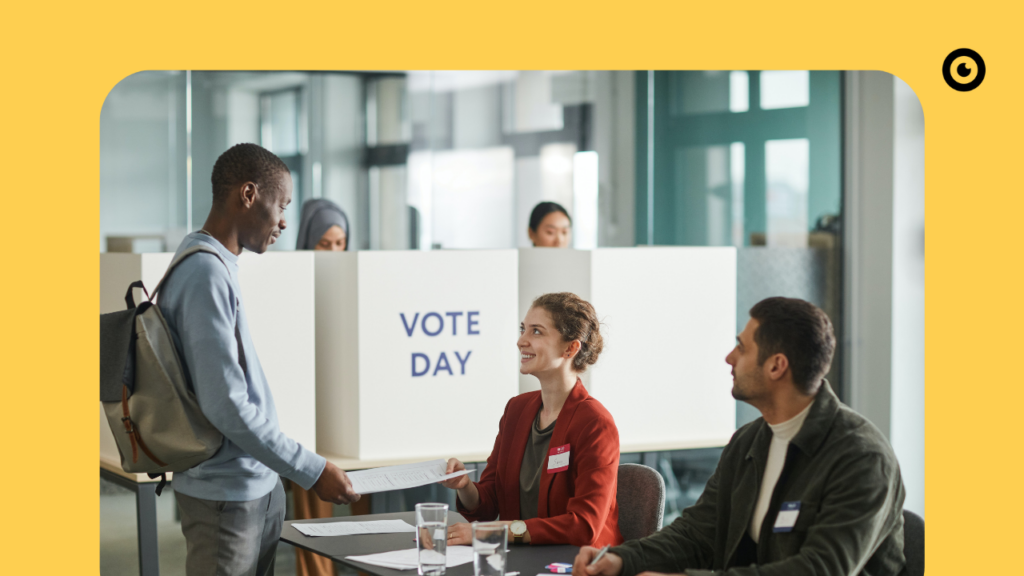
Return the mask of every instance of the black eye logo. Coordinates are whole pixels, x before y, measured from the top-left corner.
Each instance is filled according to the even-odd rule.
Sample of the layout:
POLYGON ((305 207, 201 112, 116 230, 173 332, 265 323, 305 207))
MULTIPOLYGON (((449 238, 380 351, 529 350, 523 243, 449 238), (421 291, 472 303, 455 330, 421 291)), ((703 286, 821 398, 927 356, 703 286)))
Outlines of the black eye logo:
POLYGON ((942 72, 946 83, 955 90, 965 92, 973 90, 981 84, 985 77, 986 69, 984 61, 978 53, 970 49, 962 48, 950 53, 944 60, 942 72))

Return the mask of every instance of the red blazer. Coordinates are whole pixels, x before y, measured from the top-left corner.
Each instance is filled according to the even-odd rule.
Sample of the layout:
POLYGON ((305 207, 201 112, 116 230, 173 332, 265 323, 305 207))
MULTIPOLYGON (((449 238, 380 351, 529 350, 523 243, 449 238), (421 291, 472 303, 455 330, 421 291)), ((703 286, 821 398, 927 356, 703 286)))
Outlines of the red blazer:
MULTIPOLYGON (((616 500, 619 442, 617 428, 610 413, 595 399, 591 397, 578 379, 558 416, 548 449, 570 444, 568 470, 552 474, 547 472, 547 458, 543 461, 538 506, 538 517, 526 521, 532 544, 562 544, 599 546, 620 544, 624 541, 618 527, 618 509, 616 500)), ((540 390, 522 394, 511 399, 506 406, 494 447, 477 486, 480 496, 480 506, 470 513, 457 501, 458 511, 470 521, 509 520, 520 519, 520 469, 534 420, 542 404, 540 390)))

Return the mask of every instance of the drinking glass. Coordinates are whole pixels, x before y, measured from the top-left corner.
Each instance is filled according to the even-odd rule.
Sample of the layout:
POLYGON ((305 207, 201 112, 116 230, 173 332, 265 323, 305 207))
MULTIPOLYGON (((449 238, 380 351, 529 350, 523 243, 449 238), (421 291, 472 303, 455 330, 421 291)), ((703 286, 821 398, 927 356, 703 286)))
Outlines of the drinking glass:
POLYGON ((448 505, 439 503, 422 503, 415 506, 417 537, 418 563, 418 572, 420 576, 441 576, 445 574, 446 566, 447 523, 448 505))
POLYGON ((507 556, 507 547, 508 527, 505 523, 491 522, 481 523, 476 521, 472 525, 472 541, 474 564, 474 576, 504 576, 507 556))

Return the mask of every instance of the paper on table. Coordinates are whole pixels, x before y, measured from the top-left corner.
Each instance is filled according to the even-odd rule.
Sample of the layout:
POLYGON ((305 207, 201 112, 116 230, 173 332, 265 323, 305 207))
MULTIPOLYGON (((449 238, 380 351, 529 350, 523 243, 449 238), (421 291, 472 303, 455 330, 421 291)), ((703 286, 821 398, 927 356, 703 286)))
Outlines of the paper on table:
POLYGON ((410 532, 415 532, 415 527, 402 520, 396 519, 392 520, 367 521, 363 522, 353 521, 318 523, 297 523, 292 525, 305 536, 332 536, 410 532))
POLYGON ((355 492, 359 494, 369 494, 379 492, 418 487, 467 474, 473 470, 465 470, 446 475, 447 461, 442 459, 430 461, 351 472, 347 474, 355 492))
MULTIPOLYGON (((361 556, 348 556, 347 559, 368 564, 400 570, 414 569, 418 568, 418 551, 415 547, 411 549, 401 550, 361 556)), ((469 546, 447 546, 446 567, 450 568, 473 562, 473 549, 469 546)))

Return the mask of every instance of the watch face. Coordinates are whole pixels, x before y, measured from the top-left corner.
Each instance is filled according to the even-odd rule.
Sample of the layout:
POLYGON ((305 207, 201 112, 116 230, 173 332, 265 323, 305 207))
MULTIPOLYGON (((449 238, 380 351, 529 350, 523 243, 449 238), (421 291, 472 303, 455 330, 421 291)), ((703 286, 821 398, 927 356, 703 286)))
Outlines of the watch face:
POLYGON ((526 530, 526 526, 525 522, 521 521, 514 521, 510 526, 512 534, 517 536, 525 534, 526 530))

